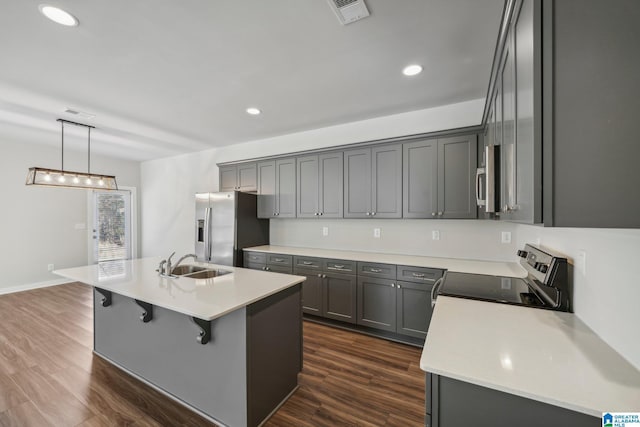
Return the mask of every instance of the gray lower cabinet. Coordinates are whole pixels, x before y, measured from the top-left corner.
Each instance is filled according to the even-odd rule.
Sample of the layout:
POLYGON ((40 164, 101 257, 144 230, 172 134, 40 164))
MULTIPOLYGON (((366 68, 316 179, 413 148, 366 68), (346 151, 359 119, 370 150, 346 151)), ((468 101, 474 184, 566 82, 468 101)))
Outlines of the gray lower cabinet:
POLYGON ((579 427, 595 427, 603 425, 601 419, 578 412, 500 391, 457 380, 444 376, 427 373, 426 378, 426 407, 425 426, 430 427, 487 426, 504 427, 510 427, 514 426, 525 427, 556 426, 579 427))
POLYGON ((367 148, 344 151, 344 198, 345 202, 344 213, 344 218, 402 218, 402 144, 390 144, 367 148))
POLYGON ((258 183, 257 187, 258 196, 258 218, 296 218, 296 165, 295 158, 286 158, 272 161, 258 162, 257 167, 258 183))
POLYGON ((398 281, 396 284, 396 332, 401 334, 424 339, 427 333, 433 310, 431 304, 430 296, 433 285, 424 283, 417 283, 398 281))
POLYGON ((260 270, 288 274, 292 274, 293 270, 292 255, 268 254, 257 252, 244 252, 244 267, 250 269, 260 270))
POLYGON ((474 182, 477 159, 477 135, 464 135, 456 137, 422 140, 404 144, 403 149, 404 166, 403 173, 403 218, 445 218, 450 219, 457 218, 464 219, 477 217, 474 182))
POLYGON ((391 332, 396 332, 396 289, 395 280, 389 279, 380 279, 364 277, 359 277, 357 284, 357 324, 391 332))
POLYGON ((320 217, 339 218, 343 217, 343 152, 300 157, 296 158, 297 168, 297 216, 303 218, 315 218, 320 217))
POLYGON ((316 271, 303 269, 296 269, 294 274, 306 277, 306 281, 303 282, 302 287, 302 312, 318 316, 323 316, 323 281, 322 274, 316 271))
POLYGON ((222 166, 219 170, 219 187, 220 191, 233 191, 235 190, 247 192, 253 192, 257 191, 257 167, 256 163, 253 162, 249 163, 243 163, 235 165, 222 166))
POLYGON ((356 299, 357 285, 356 275, 337 273, 323 273, 323 316, 332 319, 354 324, 356 323, 357 303, 356 299))

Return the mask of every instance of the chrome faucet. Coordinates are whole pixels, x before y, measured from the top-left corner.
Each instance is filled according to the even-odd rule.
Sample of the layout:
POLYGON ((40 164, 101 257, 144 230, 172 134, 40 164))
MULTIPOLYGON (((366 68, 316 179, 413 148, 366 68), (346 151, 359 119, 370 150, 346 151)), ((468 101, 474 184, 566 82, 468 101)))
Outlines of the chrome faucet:
POLYGON ((161 260, 158 267, 159 268, 155 271, 159 272, 160 276, 170 277, 172 276, 171 272, 172 272, 171 258, 175 255, 175 251, 165 260, 161 260))
POLYGON ((197 259, 197 255, 193 254, 189 254, 182 256, 176 263, 174 267, 174 268, 178 266, 183 261, 188 258, 192 258, 195 260, 197 259))
POLYGON ((172 266, 171 259, 175 254, 175 252, 174 252, 167 258, 165 268, 165 275, 167 276, 171 276, 173 267, 172 266))

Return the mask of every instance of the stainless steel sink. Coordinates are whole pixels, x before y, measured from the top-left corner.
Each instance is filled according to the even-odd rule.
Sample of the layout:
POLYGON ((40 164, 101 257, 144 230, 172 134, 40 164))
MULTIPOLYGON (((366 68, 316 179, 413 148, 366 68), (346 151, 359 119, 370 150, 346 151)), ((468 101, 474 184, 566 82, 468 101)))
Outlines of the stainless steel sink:
POLYGON ((222 270, 202 270, 204 271, 200 271, 189 274, 184 275, 184 277, 187 277, 195 279, 205 279, 217 277, 231 273, 230 271, 222 270))
POLYGON ((180 276, 190 274, 207 270, 207 268, 193 265, 181 265, 172 269, 171 274, 174 275, 180 276))

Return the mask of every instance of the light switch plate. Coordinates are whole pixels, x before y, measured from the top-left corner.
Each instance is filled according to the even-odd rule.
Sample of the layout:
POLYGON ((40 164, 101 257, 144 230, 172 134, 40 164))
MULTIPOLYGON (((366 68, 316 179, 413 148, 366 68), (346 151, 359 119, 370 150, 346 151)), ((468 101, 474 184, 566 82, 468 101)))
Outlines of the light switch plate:
POLYGON ((381 234, 381 229, 379 228, 374 228, 373 232, 374 238, 380 238, 381 234))
POLYGON ((329 228, 327 227, 322 227, 322 235, 326 237, 327 235, 328 237, 329 232, 329 228))
POLYGON ((440 240, 440 234, 439 230, 433 230, 432 233, 432 240, 440 240))
POLYGON ((501 242, 504 243, 511 243, 511 232, 505 231, 504 230, 501 234, 501 242))

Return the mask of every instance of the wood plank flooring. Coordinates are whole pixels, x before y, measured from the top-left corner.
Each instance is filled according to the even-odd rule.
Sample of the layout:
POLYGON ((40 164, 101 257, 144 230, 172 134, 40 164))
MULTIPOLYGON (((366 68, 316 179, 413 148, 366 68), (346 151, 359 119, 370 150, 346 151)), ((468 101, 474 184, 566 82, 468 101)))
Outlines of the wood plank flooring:
MULTIPOLYGON (((92 289, 78 282, 52 287, 0 296, 0 426, 64 426, 133 426, 212 426, 206 420, 109 364, 93 354, 92 289)), ((304 322, 304 367, 299 379, 300 387, 265 425, 271 427, 288 426, 423 426, 424 400, 424 376, 419 367, 420 349, 312 323, 304 322)))

